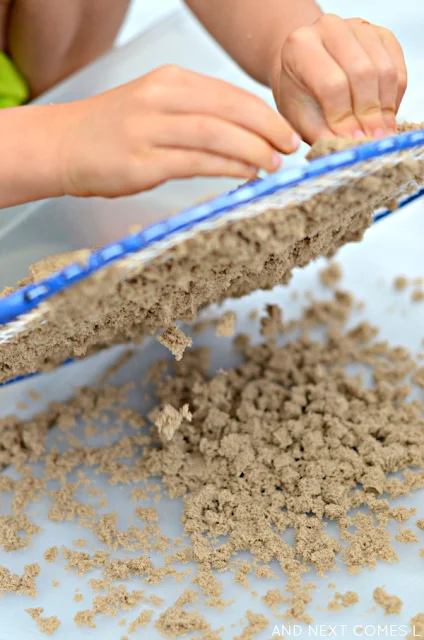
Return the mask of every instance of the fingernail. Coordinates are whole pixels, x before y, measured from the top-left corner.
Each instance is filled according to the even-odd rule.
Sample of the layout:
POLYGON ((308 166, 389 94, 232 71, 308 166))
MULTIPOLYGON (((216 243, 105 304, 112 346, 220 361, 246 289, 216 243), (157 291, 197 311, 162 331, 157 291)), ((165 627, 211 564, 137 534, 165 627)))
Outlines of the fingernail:
POLYGON ((296 150, 300 147, 302 141, 299 135, 295 133, 292 136, 292 147, 295 151, 296 150))
POLYGON ((353 137, 355 139, 361 139, 366 137, 365 134, 362 130, 358 130, 354 132, 353 137))
POLYGON ((272 158, 272 164, 274 168, 274 169, 278 169, 280 167, 282 160, 278 152, 274 152, 272 158))
POLYGON ((374 134, 373 137, 376 138, 383 138, 386 134, 385 130, 382 128, 378 128, 374 130, 374 134))

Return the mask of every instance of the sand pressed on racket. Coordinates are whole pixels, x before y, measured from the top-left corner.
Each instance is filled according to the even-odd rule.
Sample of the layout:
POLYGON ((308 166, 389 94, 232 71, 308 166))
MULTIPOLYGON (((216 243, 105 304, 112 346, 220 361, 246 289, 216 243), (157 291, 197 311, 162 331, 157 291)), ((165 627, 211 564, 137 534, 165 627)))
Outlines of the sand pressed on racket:
MULTIPOLYGON (((289 281, 293 268, 305 265, 321 255, 331 255, 344 243, 360 240, 364 231, 370 224, 373 210, 381 206, 390 205, 399 189, 412 181, 421 181, 424 176, 424 163, 405 161, 397 166, 381 169, 371 177, 359 178, 353 185, 322 193, 301 204, 291 204, 280 210, 270 210, 256 217, 231 222, 212 231, 203 231, 167 250, 146 266, 135 268, 124 281, 118 263, 111 265, 84 281, 53 297, 42 306, 47 322, 42 324, 39 319, 31 323, 26 330, 0 345, 0 383, 18 376, 53 367, 70 358, 79 358, 112 344, 143 340, 143 336, 160 331, 166 331, 164 339, 176 345, 178 358, 182 353, 172 325, 179 320, 193 320, 202 306, 233 297, 239 297, 258 289, 267 289, 289 281)), ((49 257, 30 268, 28 277, 20 285, 35 282, 71 262, 87 260, 88 252, 83 250, 75 253, 49 257)), ((310 157, 314 158, 353 145, 352 141, 336 140, 318 142, 311 150, 310 157)), ((400 130, 418 128, 422 125, 403 125, 400 130)), ((14 289, 6 289, 3 294, 9 293, 14 289)))

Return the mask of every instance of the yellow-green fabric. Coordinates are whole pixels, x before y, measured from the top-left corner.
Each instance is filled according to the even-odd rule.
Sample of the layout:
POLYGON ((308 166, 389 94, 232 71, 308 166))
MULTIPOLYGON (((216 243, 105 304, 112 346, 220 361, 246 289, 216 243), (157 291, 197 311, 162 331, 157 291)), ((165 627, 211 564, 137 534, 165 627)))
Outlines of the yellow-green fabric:
POLYGON ((4 52, 0 52, 0 108, 13 107, 21 105, 27 102, 29 98, 29 90, 26 82, 10 59, 4 52))

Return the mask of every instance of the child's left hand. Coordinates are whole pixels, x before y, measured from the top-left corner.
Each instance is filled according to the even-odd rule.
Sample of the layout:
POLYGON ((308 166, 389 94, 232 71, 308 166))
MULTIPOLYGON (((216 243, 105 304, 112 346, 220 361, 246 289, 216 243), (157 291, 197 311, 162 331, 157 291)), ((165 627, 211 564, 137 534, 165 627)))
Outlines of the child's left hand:
POLYGON ((382 137, 396 132, 396 115, 407 86, 407 72, 401 46, 392 32, 357 18, 345 20, 335 15, 326 14, 320 17, 312 26, 302 27, 291 33, 285 41, 280 55, 273 68, 272 86, 278 109, 305 141, 311 144, 321 137, 339 136, 358 139, 363 136, 382 137))

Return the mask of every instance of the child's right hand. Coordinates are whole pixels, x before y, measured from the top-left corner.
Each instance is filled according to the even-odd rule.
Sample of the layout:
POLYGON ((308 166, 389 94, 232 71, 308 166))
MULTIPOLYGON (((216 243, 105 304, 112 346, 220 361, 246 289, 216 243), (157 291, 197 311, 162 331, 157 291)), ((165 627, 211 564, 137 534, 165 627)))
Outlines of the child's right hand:
POLYGON ((247 179, 253 177, 260 168, 272 173, 280 166, 280 158, 277 152, 290 153, 297 149, 301 141, 283 117, 258 97, 225 82, 172 66, 164 66, 126 85, 87 99, 62 105, 63 132, 58 149, 62 192, 69 195, 113 197, 132 194, 152 188, 168 180, 196 176, 233 176, 247 179))

